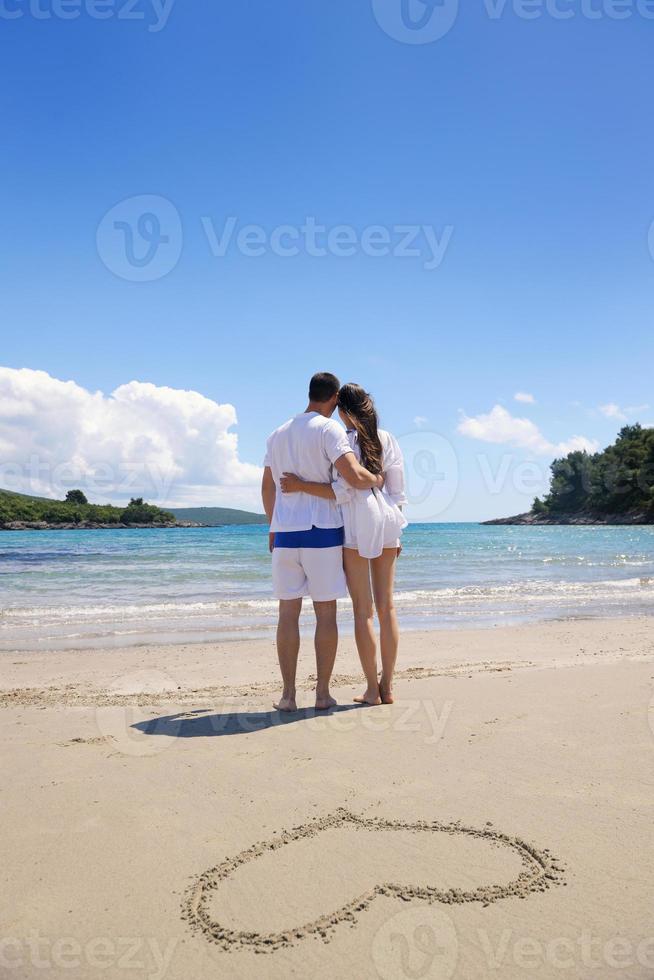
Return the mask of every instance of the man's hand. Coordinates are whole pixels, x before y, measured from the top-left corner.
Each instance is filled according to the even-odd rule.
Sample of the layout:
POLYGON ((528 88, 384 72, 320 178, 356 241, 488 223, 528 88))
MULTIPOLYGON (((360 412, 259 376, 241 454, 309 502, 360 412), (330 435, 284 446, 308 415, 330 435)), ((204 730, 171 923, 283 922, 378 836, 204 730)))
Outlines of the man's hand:
POLYGON ((402 544, 399 544, 397 548, 397 557, 399 558, 400 554, 401 555, 403 548, 402 549, 402 544))
POLYGON ((280 480, 280 486, 283 493, 292 493, 301 492, 304 481, 294 473, 284 473, 283 474, 280 480))
POLYGON ((274 550, 275 532, 269 532, 269 550, 271 554, 274 550))

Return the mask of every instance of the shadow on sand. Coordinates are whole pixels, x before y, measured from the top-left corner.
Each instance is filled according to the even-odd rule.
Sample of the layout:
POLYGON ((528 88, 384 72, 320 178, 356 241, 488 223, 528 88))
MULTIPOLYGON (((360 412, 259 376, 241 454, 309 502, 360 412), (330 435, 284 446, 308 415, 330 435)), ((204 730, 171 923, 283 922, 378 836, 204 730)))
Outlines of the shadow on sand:
POLYGON ((318 717, 323 717, 353 710, 364 708, 362 704, 338 705, 326 711, 319 711, 314 708, 299 709, 294 712, 283 713, 276 710, 263 712, 238 712, 207 714, 206 709, 178 713, 162 716, 133 724, 132 728, 148 735, 161 735, 180 738, 205 737, 246 734, 297 723, 318 717))

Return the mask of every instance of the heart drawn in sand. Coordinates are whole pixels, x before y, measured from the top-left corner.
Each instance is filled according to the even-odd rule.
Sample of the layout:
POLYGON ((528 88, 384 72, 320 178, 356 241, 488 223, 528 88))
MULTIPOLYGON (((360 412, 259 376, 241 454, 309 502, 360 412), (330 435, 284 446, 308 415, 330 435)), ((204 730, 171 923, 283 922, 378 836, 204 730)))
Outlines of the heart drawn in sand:
MULTIPOLYGON (((342 924, 355 925, 360 915, 380 896, 409 901, 455 905, 476 902, 486 905, 511 897, 525 898, 561 882, 563 869, 547 849, 540 850, 519 838, 504 834, 488 826, 482 829, 462 825, 458 822, 446 824, 439 821, 407 821, 360 816, 342 808, 256 844, 200 875, 187 890, 181 912, 191 927, 226 951, 248 948, 258 952, 269 952, 294 945, 313 935, 327 942, 342 924), (443 887, 425 880, 418 884, 388 880, 366 885, 350 900, 307 921, 273 931, 242 928, 226 921, 233 913, 224 891, 233 886, 236 874, 258 860, 269 860, 271 854, 293 846, 296 855, 315 839, 324 834, 323 851, 334 841, 334 831, 357 837, 346 842, 350 850, 333 865, 336 882, 357 867, 355 861, 348 861, 347 854, 365 860, 366 835, 381 834, 391 856, 396 850, 387 832, 399 832, 396 843, 401 843, 412 854, 415 867, 423 867, 419 877, 424 879, 437 844, 443 854, 458 844, 472 849, 466 881, 476 874, 479 881, 479 867, 484 864, 497 870, 500 861, 507 863, 514 875, 501 883, 488 882, 470 887, 443 887), (222 924, 215 916, 214 907, 222 908, 222 924)), ((309 884, 314 880, 310 863, 305 870, 295 864, 286 875, 309 884)), ((265 900, 270 888, 252 892, 245 904, 246 912, 265 900)), ((293 913, 301 917, 306 903, 298 901, 293 913)), ((323 894, 322 881, 320 889, 311 886, 312 896, 323 894)), ((437 855, 436 866, 440 867, 441 856, 437 855)))

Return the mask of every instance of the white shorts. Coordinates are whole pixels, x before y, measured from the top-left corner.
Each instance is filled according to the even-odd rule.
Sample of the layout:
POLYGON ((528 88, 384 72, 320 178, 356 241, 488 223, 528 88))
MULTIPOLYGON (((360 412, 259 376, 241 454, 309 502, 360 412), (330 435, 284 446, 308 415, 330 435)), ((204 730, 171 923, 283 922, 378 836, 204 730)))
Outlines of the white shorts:
POLYGON ((274 549, 272 557, 273 590, 275 598, 282 600, 289 600, 309 596, 316 602, 324 602, 346 597, 347 589, 343 565, 343 550, 341 546, 325 548, 314 548, 306 547, 292 548, 282 547, 274 549))
MULTIPOLYGON (((382 549, 399 548, 402 530, 406 525, 406 521, 396 506, 387 504, 383 495, 379 495, 378 500, 382 500, 385 505, 382 540, 382 549)), ((350 500, 341 506, 344 525, 344 548, 359 551, 357 528, 359 522, 357 508, 357 504, 350 500)))
MULTIPOLYGON (((396 548, 400 546, 401 541, 395 528, 390 528, 385 532, 383 540, 383 549, 396 548)), ((358 551, 358 544, 356 532, 352 529, 349 529, 349 533, 346 533, 344 544, 345 548, 358 551)))

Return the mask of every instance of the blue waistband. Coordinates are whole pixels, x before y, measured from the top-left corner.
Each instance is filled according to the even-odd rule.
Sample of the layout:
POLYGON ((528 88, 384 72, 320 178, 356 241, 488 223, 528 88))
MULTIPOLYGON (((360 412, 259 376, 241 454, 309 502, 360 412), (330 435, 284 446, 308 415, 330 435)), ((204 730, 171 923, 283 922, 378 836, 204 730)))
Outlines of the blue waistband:
POLYGON ((274 548, 328 548, 342 546, 344 541, 344 528, 319 528, 314 526, 309 530, 282 532, 275 532, 274 548))

